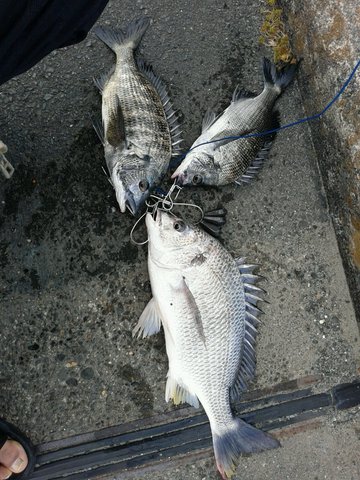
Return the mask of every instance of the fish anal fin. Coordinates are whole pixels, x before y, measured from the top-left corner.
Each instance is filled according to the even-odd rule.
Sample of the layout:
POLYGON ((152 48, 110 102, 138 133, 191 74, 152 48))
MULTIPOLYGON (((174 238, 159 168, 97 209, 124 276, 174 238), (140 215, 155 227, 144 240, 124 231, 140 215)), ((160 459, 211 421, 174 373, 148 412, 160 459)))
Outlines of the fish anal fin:
POLYGON ((161 319, 156 302, 153 297, 148 303, 145 308, 141 315, 137 324, 134 328, 132 333, 133 337, 144 338, 150 336, 159 332, 161 327, 161 319))
POLYGON ((168 402, 171 399, 176 406, 182 403, 187 403, 191 405, 196 408, 199 408, 199 402, 197 396, 194 394, 190 393, 186 387, 180 385, 172 376, 168 374, 166 386, 165 400, 168 402))

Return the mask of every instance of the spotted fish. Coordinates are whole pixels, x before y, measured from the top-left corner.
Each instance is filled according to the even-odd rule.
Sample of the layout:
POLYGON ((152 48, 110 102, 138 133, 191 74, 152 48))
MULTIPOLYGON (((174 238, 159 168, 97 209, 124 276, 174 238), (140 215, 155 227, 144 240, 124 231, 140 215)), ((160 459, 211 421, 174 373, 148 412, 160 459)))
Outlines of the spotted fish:
POLYGON ((166 172, 172 155, 177 153, 181 140, 181 132, 177 118, 164 84, 154 73, 151 67, 134 57, 134 52, 150 23, 150 19, 143 17, 131 23, 124 32, 105 27, 98 27, 94 29, 96 35, 116 53, 116 62, 109 72, 94 80, 102 95, 102 124, 95 125, 96 130, 104 145, 105 157, 111 180, 114 187, 121 212, 125 212, 126 208, 134 215, 139 211, 155 186, 159 183, 166 172))

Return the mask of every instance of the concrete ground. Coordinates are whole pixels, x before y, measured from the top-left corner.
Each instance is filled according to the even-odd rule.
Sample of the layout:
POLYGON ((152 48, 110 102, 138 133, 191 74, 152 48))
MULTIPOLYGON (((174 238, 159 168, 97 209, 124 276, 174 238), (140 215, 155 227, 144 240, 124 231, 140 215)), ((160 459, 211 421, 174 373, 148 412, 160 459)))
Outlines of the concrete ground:
MULTIPOLYGON (((103 172, 103 152, 91 125, 90 116, 100 113, 100 98, 91 80, 112 65, 113 56, 91 33, 83 43, 53 53, 27 73, 1 86, 0 137, 8 146, 15 173, 11 180, 0 180, 1 344, 0 397, 1 415, 17 424, 37 443, 157 414, 174 408, 164 401, 166 358, 162 334, 140 341, 132 339, 131 331, 151 295, 146 266, 146 248, 130 244, 129 233, 135 220, 119 213, 114 193, 103 172)), ((257 182, 243 188, 228 186, 220 190, 185 191, 183 197, 199 201, 206 207, 216 207, 219 201, 230 211, 222 237, 225 245, 236 256, 245 256, 252 262, 261 264, 269 299, 258 343, 257 388, 310 374, 321 375, 320 389, 354 379, 359 373, 359 334, 326 202, 308 127, 304 125, 279 133, 269 159, 257 182)), ((204 111, 210 106, 224 108, 237 84, 259 92, 262 87, 260 64, 264 51, 258 45, 262 3, 233 1, 197 3, 177 0, 157 2, 111 0, 98 23, 118 26, 146 13, 155 20, 143 40, 140 52, 169 86, 175 107, 181 111, 187 147, 197 137, 204 111)), ((239 470, 239 479, 359 479, 359 410, 355 410, 327 419, 319 429, 282 439, 283 449, 243 459, 239 470)), ((210 453, 209 459, 150 478, 195 479, 217 478, 210 453)), ((304 116, 296 81, 278 102, 282 124, 304 116)), ((146 233, 142 226, 137 233, 142 239, 146 233)))

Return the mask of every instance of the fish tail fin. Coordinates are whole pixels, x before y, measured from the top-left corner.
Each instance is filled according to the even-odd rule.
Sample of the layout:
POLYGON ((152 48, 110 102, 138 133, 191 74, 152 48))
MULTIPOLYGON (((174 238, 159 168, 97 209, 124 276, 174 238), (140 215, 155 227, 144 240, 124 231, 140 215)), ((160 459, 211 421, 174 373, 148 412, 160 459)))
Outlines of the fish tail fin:
POLYGON ((142 17, 129 24, 124 32, 108 27, 99 26, 94 28, 94 32, 100 40, 101 40, 111 49, 116 53, 122 48, 125 47, 135 49, 139 44, 150 23, 150 19, 147 17, 142 17))
POLYGON ((279 70, 277 70, 275 65, 268 59, 264 56, 263 63, 263 72, 265 87, 276 88, 279 94, 288 86, 293 79, 297 68, 297 64, 291 64, 286 66, 279 70))
POLYGON ((216 429, 212 431, 214 450, 217 467, 224 480, 229 479, 234 473, 240 457, 241 453, 253 453, 275 448, 280 446, 278 441, 260 430, 246 423, 242 420, 238 418, 234 418, 226 427, 222 427, 217 433, 216 429))

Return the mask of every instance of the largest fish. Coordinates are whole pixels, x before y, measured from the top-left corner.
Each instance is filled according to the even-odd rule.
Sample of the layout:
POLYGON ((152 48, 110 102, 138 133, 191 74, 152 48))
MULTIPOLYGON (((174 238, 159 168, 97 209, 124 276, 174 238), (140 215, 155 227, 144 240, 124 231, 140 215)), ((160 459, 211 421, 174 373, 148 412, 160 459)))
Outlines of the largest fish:
POLYGON ((149 196, 154 187, 159 183, 166 172, 172 155, 176 153, 181 141, 179 125, 174 111, 165 87, 162 82, 144 62, 134 58, 134 52, 150 23, 149 19, 145 17, 132 22, 124 32, 105 27, 98 27, 94 29, 95 34, 116 53, 116 63, 107 74, 103 75, 95 81, 102 94, 102 127, 98 125, 96 129, 104 146, 106 162, 119 205, 122 212, 128 208, 132 214, 136 214, 149 196))
POLYGON ((175 403, 186 402, 198 408, 200 401, 208 416, 212 432, 214 451, 218 469, 225 479, 231 476, 242 452, 254 452, 278 447, 279 443, 273 438, 233 416, 230 406, 230 399, 236 399, 247 386, 247 382, 253 378, 255 370, 255 353, 254 348, 258 321, 257 316, 260 310, 256 306, 262 290, 255 285, 257 276, 252 273, 254 266, 235 261, 223 246, 215 239, 197 227, 191 227, 178 218, 158 209, 155 219, 147 212, 146 221, 149 239, 148 256, 148 266, 153 297, 147 305, 134 330, 134 335, 146 337, 160 331, 161 323, 164 329, 169 366, 166 389, 166 400, 173 399, 175 403))
POLYGON ((275 130, 279 127, 278 114, 273 111, 274 104, 279 96, 291 81, 296 70, 296 65, 290 65, 278 71, 268 59, 264 58, 263 64, 264 90, 257 96, 237 88, 234 92, 231 103, 219 117, 212 111, 208 111, 204 117, 201 134, 193 144, 189 152, 173 174, 171 178, 176 178, 178 185, 203 185, 222 186, 233 182, 240 183, 248 183, 254 176, 266 158, 274 135, 256 136, 261 132, 275 130), (252 135, 248 138, 235 139, 232 137, 252 135))

